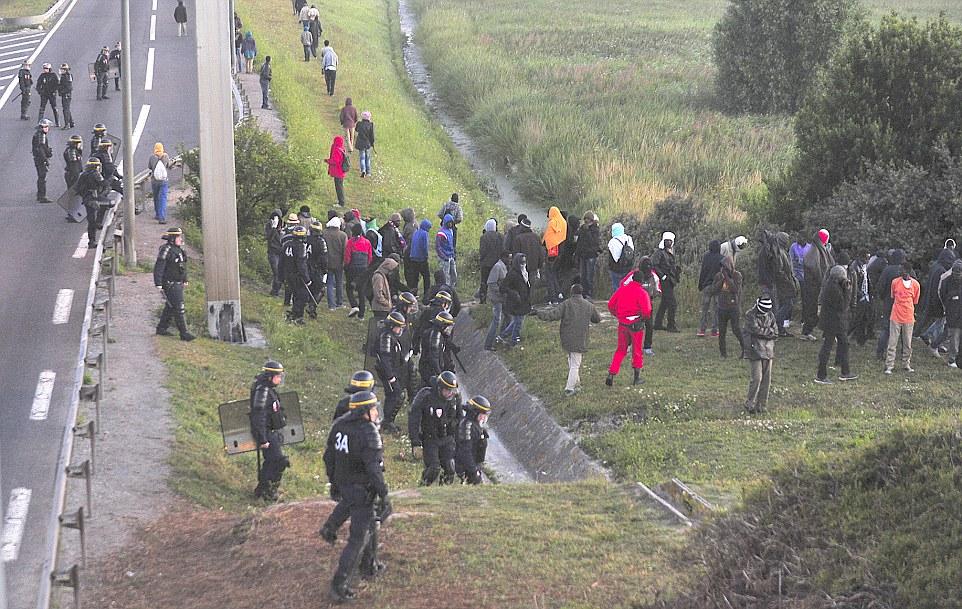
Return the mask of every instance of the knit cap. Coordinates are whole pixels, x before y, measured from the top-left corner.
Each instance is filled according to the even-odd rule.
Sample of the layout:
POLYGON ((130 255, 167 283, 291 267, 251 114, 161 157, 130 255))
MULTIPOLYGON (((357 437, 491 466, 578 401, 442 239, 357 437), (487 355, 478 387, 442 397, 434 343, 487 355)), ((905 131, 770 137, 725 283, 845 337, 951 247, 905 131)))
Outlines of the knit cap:
POLYGON ((770 297, 764 296, 757 299, 756 304, 757 309, 761 312, 766 313, 770 311, 773 307, 773 303, 770 297))

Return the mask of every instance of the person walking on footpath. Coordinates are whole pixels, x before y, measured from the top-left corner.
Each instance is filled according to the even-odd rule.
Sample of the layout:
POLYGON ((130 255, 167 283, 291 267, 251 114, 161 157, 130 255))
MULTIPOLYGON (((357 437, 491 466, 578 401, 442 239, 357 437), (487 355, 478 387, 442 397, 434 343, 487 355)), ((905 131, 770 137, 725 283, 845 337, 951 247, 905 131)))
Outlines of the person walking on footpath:
POLYGON ((440 269, 444 274, 445 283, 456 288, 458 278, 456 264, 456 257, 454 232, 455 224, 453 217, 449 214, 444 216, 442 226, 437 233, 435 239, 435 251, 439 261, 440 269))
POLYGON ((236 30, 234 36, 234 46, 236 66, 236 72, 241 73, 245 72, 245 63, 243 59, 242 49, 244 38, 243 34, 240 30, 236 30))
POLYGON ((605 384, 609 387, 613 386, 614 378, 619 372, 630 343, 632 350, 633 385, 643 383, 640 373, 645 363, 643 353, 645 318, 650 318, 652 313, 651 299, 648 292, 641 284, 646 280, 642 271, 635 271, 632 275, 632 280, 620 285, 608 301, 608 311, 618 320, 617 335, 617 346, 612 358, 605 384))
POLYGON ((316 58, 318 54, 318 50, 320 43, 323 30, 318 16, 313 16, 309 21, 308 26, 312 36, 311 51, 312 56, 316 58))
POLYGON ((328 264, 326 288, 326 293, 329 311, 337 308, 343 307, 344 287, 344 262, 347 236, 341 228, 342 220, 335 215, 326 224, 322 235, 328 247, 328 264))
MULTIPOLYGON (((261 109, 270 110, 269 99, 269 91, 272 78, 272 73, 271 56, 267 55, 260 71, 259 80, 262 92, 262 104, 261 109)), ((248 72, 252 71, 252 60, 247 60, 248 72)))
POLYGON ((338 58, 337 54, 331 46, 329 40, 325 40, 324 45, 322 62, 327 92, 330 97, 334 95, 338 64, 338 58))
POLYGON ((718 342, 721 358, 727 358, 727 351, 726 338, 729 324, 734 336, 737 339, 742 355, 745 347, 740 326, 741 295, 743 282, 742 274, 736 270, 734 258, 723 256, 721 262, 721 270, 717 272, 709 289, 717 299, 718 342))
POLYGON ((304 57, 304 62, 309 62, 311 58, 311 50, 313 43, 313 37, 310 31, 309 24, 305 23, 300 36, 300 40, 303 47, 304 57))
POLYGON ((942 302, 945 313, 946 340, 948 351, 948 365, 952 368, 958 368, 957 360, 962 332, 962 260, 955 260, 952 264, 949 276, 943 279, 939 291, 939 297, 942 302))
POLYGON ((699 277, 698 289, 702 296, 702 313, 697 336, 704 337, 710 320, 711 326, 711 336, 719 336, 718 327, 719 323, 717 307, 717 293, 712 289, 715 278, 721 269, 721 263, 724 257, 721 252, 721 243, 718 239, 709 242, 708 251, 703 255, 699 277))
POLYGON ((429 252, 429 234, 432 227, 431 221, 425 218, 421 220, 418 229, 413 233, 407 259, 405 261, 405 280, 409 288, 413 293, 417 293, 419 280, 423 277, 423 286, 422 297, 426 302, 431 286, 429 264, 428 260, 429 252))
POLYGON ((574 283, 570 291, 570 297, 559 305, 548 310, 538 313, 539 320, 548 321, 560 321, 560 338, 562 349, 567 353, 568 365, 568 373, 564 392, 564 396, 573 396, 580 388, 580 369, 584 353, 587 353, 590 325, 600 323, 601 319, 600 315, 592 303, 583 298, 582 288, 580 284, 574 283))
POLYGON ((823 343, 819 353, 815 384, 833 384, 827 376, 827 364, 833 345, 837 345, 836 361, 841 367, 839 381, 855 380, 858 376, 850 371, 848 334, 852 299, 852 286, 845 266, 837 265, 831 268, 821 290, 819 297, 819 326, 823 332, 823 343))
MULTIPOLYGON (((256 42, 251 31, 246 31, 241 49, 245 60, 245 68, 248 73, 254 73, 253 61, 257 54, 257 49, 256 42)), ((264 89, 263 79, 264 71, 262 67, 261 74, 262 88, 265 92, 264 103, 265 104, 261 106, 266 108, 266 89, 264 89)), ((270 57, 265 57, 265 63, 270 63, 270 57)))
POLYGON ((337 205, 343 207, 346 205, 344 191, 343 182, 346 175, 350 168, 350 163, 344 145, 344 138, 341 136, 335 136, 331 146, 329 156, 325 161, 328 165, 328 173, 333 179, 337 201, 337 205))
POLYGON ((900 342, 902 350, 902 365, 906 372, 914 372, 911 366, 912 347, 911 343, 915 321, 915 306, 919 303, 921 287, 918 281, 911 276, 913 266, 907 261, 902 263, 900 276, 892 280, 890 287, 892 305, 889 320, 889 335, 884 374, 892 374, 896 356, 896 352, 900 342))
POLYGON ((654 329, 675 333, 679 331, 676 325, 676 318, 677 302, 673 292, 680 280, 680 270, 675 259, 674 247, 675 233, 666 231, 662 236, 658 248, 652 256, 652 266, 658 274, 662 290, 662 296, 654 322, 654 329), (667 328, 662 324, 667 319, 667 328))
POLYGON ((503 249, 498 260, 492 267, 486 278, 487 296, 492 306, 492 318, 488 328, 483 348, 488 351, 494 351, 496 337, 503 331, 508 319, 504 313, 504 305, 505 299, 501 289, 502 282, 507 274, 512 255, 503 249))
POLYGON ((349 153, 353 152, 355 141, 355 131, 358 120, 358 113, 356 107, 353 105, 352 98, 348 97, 345 101, 345 104, 340 111, 339 116, 339 121, 344 131, 345 142, 349 153))
POLYGON ((148 162, 148 168, 151 174, 151 184, 155 213, 155 219, 161 224, 167 224, 167 204, 169 188, 168 171, 174 164, 165 151, 162 143, 158 142, 154 146, 154 151, 148 162))
POLYGON ((773 300, 766 295, 756 299, 755 305, 746 312, 744 322, 745 343, 750 369, 750 379, 745 409, 749 414, 760 413, 766 411, 771 381, 771 376, 778 330, 773 310, 773 300))
POLYGON ((371 175, 371 162, 372 154, 375 150, 375 137, 374 124, 371 119, 372 115, 370 111, 365 111, 361 113, 361 120, 356 124, 356 128, 354 144, 359 153, 358 161, 359 159, 360 177, 364 178, 371 175))
POLYGON ((584 298, 590 301, 595 297, 594 285, 596 274, 597 259, 601 248, 601 237, 598 222, 598 217, 594 212, 589 210, 583 216, 582 223, 578 229, 575 250, 575 256, 579 264, 579 271, 584 298))
POLYGON ((187 36, 187 26, 188 18, 186 6, 184 4, 183 0, 178 0, 178 3, 174 10, 173 16, 178 28, 178 37, 183 37, 187 36))
POLYGON ((611 227, 611 238, 608 242, 608 268, 612 294, 619 288, 622 279, 630 272, 634 265, 635 250, 632 237, 626 234, 622 223, 614 223, 611 227))

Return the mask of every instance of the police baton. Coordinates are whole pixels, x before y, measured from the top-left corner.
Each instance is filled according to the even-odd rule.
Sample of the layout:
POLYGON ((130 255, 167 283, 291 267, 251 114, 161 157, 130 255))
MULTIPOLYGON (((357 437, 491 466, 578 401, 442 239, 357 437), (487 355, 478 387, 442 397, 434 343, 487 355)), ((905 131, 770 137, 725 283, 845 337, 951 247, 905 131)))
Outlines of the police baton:
POLYGON ((461 368, 464 373, 468 372, 466 368, 456 352, 452 350, 451 352, 454 358, 457 363, 461 368))
POLYGON ((302 280, 302 286, 303 284, 308 293, 315 306, 315 307, 319 307, 319 304, 317 300, 316 300, 307 283, 302 280))

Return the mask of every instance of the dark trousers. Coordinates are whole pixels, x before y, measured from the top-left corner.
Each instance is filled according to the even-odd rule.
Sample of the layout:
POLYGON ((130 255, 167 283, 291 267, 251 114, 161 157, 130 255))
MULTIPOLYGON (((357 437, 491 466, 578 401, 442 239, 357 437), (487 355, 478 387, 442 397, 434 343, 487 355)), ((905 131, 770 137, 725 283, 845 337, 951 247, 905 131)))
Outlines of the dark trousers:
POLYGON ((263 461, 258 482, 260 486, 268 483, 279 484, 282 478, 283 472, 288 466, 289 461, 284 454, 282 449, 284 441, 283 433, 277 431, 273 431, 268 434, 269 447, 265 449, 258 449, 262 452, 263 461))
POLYGON ((803 324, 802 333, 807 335, 812 333, 818 324, 818 307, 819 287, 810 285, 803 283, 802 288, 802 316, 803 324))
POLYGON ((849 333, 859 346, 863 346, 874 333, 874 321, 875 313, 870 301, 860 301, 855 308, 852 323, 849 333))
POLYGON ((594 298, 594 283, 596 272, 596 266, 597 258, 582 258, 580 261, 580 278, 583 289, 583 295, 587 298, 594 298))
POLYGON ((175 282, 164 284, 163 290, 165 297, 165 306, 161 315, 157 328, 158 333, 166 331, 172 321, 173 321, 182 337, 188 333, 185 314, 184 295, 184 287, 183 283, 175 282))
POLYGON ((302 280, 299 274, 295 279, 288 281, 288 289, 292 295, 292 307, 290 313, 290 318, 294 320, 303 318, 305 308, 306 304, 310 297, 308 293, 308 288, 302 280))
POLYGON ((740 315, 738 309, 728 309, 718 308, 718 314, 719 336, 719 349, 722 357, 727 357, 727 353, 726 338, 729 325, 732 331, 733 336, 737 339, 741 351, 744 351, 744 346, 742 334, 740 327, 740 315))
POLYGON ((664 281, 662 284, 662 294, 661 301, 658 308, 654 324, 655 328, 659 328, 664 327, 663 322, 667 315, 667 329, 676 329, 676 323, 675 316, 677 308, 677 303, 674 293, 674 284, 670 281, 664 281))
POLYGON ((46 159, 42 160, 35 160, 35 165, 37 173, 37 181, 36 185, 37 191, 37 199, 38 201, 46 198, 46 177, 48 170, 48 165, 46 159))
POLYGON ((817 374, 818 379, 825 379, 827 376, 827 367, 828 359, 833 347, 837 344, 836 362, 838 363, 841 369, 841 373, 844 377, 850 373, 848 347, 848 337, 846 332, 833 332, 825 331, 823 334, 823 342, 819 352, 817 374))
MULTIPOLYGON (((403 394, 401 379, 396 376, 394 384, 389 382, 390 378, 385 375, 379 368, 378 373, 383 387, 384 403, 384 420, 389 423, 393 423, 397 415, 403 394)), ((406 362, 401 362, 401 366, 406 366, 406 362)), ((400 376, 400 365, 397 372, 400 376)))
POLYGON ((454 480, 455 474, 454 458, 455 454, 455 439, 451 436, 438 439, 429 438, 425 440, 422 451, 425 469, 422 475, 422 484, 428 486, 436 482, 443 468, 444 474, 440 476, 440 484, 449 484, 454 480))
POLYGON ((307 305, 308 309, 312 316, 316 316, 316 311, 317 307, 323 299, 323 295, 325 291, 324 278, 325 274, 321 268, 311 268, 309 265, 309 272, 311 283, 309 287, 309 293, 307 305))
POLYGON ((345 197, 343 183, 343 178, 335 177, 333 178, 337 202, 338 206, 345 206, 345 197))
POLYGON ((546 301, 551 302, 557 300, 561 292, 561 288, 559 276, 559 257, 549 258, 545 266, 546 296, 546 301))
POLYGON ((269 87, 270 81, 266 80, 260 80, 260 84, 262 92, 262 109, 269 109, 269 87))
POLYGON ((311 46, 309 45, 303 45, 304 52, 305 62, 309 62, 311 57, 311 46))
POLYGON ((346 289, 350 305, 359 309, 359 318, 363 318, 365 313, 366 300, 364 297, 364 286, 359 283, 364 279, 365 269, 353 269, 347 266, 345 279, 346 289))
POLYGON ((479 299, 482 304, 485 303, 487 295, 487 278, 490 272, 493 267, 490 265, 482 265, 480 268, 480 276, 479 299))
POLYGON ((883 316, 879 328, 879 335, 876 350, 876 358, 882 360, 885 356, 887 351, 890 332, 889 318, 891 313, 892 303, 885 303, 883 300, 882 307, 883 316))
POLYGON ((269 293, 273 296, 279 295, 282 282, 280 273, 281 269, 281 261, 282 257, 281 253, 273 253, 269 251, 268 254, 268 259, 272 274, 271 292, 269 293))
POLYGON ((651 349, 654 330, 653 323, 650 317, 644 320, 645 328, 644 332, 643 349, 651 349))
POLYGON ((423 288, 422 295, 425 299, 430 291, 431 281, 428 261, 416 261, 408 259, 404 262, 405 280, 406 284, 413 294, 417 294, 419 279, 423 277, 423 288))
POLYGON ((38 122, 44 118, 47 103, 49 103, 54 116, 54 123, 59 126, 59 115, 56 100, 56 94, 40 95, 40 104, 38 122))
POLYGON ((336 70, 325 69, 324 72, 325 81, 328 95, 333 96, 335 87, 336 75, 336 70))
POLYGON ((67 165, 65 169, 64 176, 65 182, 68 189, 77 181, 81 172, 80 168, 75 166, 67 165))
POLYGON ((89 203, 87 202, 84 203, 87 214, 86 219, 87 223, 88 247, 94 247, 96 244, 97 231, 100 227, 104 213, 100 207, 96 200, 89 203))
POLYGON ((107 89, 108 85, 108 75, 105 73, 99 73, 96 75, 97 83, 97 98, 98 100, 106 98, 107 89))
POLYGON ((778 307, 775 314, 777 326, 780 332, 784 330, 784 321, 791 321, 794 302, 794 298, 790 297, 782 297, 781 295, 777 295, 778 307))
POLYGON ((333 581, 334 587, 347 586, 360 565, 366 571, 372 570, 377 550, 376 525, 373 498, 364 486, 357 485, 349 485, 341 489, 342 498, 324 526, 335 531, 349 517, 351 522, 348 541, 340 557, 333 581))
POLYGON ((61 100, 64 122, 64 127, 74 127, 74 122, 72 116, 71 107, 72 95, 62 95, 61 100))
POLYGON ((26 113, 31 101, 31 93, 29 88, 25 89, 27 90, 21 89, 21 98, 20 103, 21 119, 26 119, 28 118, 26 113))

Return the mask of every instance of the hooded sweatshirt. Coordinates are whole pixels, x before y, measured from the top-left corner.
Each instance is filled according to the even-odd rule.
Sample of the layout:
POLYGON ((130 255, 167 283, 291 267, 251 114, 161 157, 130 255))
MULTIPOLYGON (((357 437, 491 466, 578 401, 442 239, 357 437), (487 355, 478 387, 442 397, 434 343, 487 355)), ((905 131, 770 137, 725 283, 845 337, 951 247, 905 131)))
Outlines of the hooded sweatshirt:
POLYGON ((721 253, 726 257, 732 258, 733 262, 737 262, 737 254, 747 247, 748 243, 748 239, 744 236, 737 236, 721 244, 721 253))
POLYGON ((943 305, 945 311, 947 328, 962 328, 962 260, 958 260, 954 262, 948 277, 943 280, 939 290, 940 299, 943 305))
POLYGON ((393 303, 392 294, 390 286, 389 275, 398 268, 398 264, 393 258, 386 258, 380 265, 374 273, 371 280, 372 290, 372 310, 380 312, 390 312, 393 307, 393 303))
POLYGON ((447 213, 444 217, 442 226, 437 233, 435 241, 435 249, 439 260, 446 261, 455 258, 454 241, 453 231, 451 227, 454 223, 453 217, 447 213))
POLYGON ((542 268, 546 260, 546 253, 541 241, 533 232, 530 227, 521 225, 516 235, 514 242, 514 247, 519 253, 523 253, 526 257, 526 269, 529 274, 533 274, 542 268))
POLYGON ((666 282, 672 285, 678 285, 680 278, 679 270, 675 261, 674 248, 675 234, 666 230, 663 234, 657 250, 655 252, 652 257, 652 264, 660 279, 664 283, 666 282), (669 249, 665 245, 668 240, 672 240, 672 245, 669 249))
POLYGON ((328 165, 328 175, 335 178, 344 178, 346 173, 342 168, 343 160, 345 156, 344 144, 344 140, 342 136, 335 136, 332 143, 329 156, 325 161, 328 165))
POLYGON ((403 225, 401 229, 402 236, 406 245, 404 254, 406 258, 408 256, 413 235, 418 227, 415 218, 415 211, 411 208, 406 208, 401 211, 401 216, 403 221, 403 225))
POLYGON ((936 260, 932 263, 925 286, 921 310, 926 312, 930 319, 940 318, 944 315, 944 311, 941 300, 937 296, 942 275, 946 272, 950 270, 956 258, 955 252, 948 248, 944 248, 940 252, 936 260))
POLYGON ((283 222, 283 215, 280 209, 275 209, 266 223, 264 228, 265 234, 265 239, 267 243, 268 253, 280 255, 282 252, 281 242, 283 222))
POLYGON ((479 264, 481 268, 485 268, 492 267, 498 261, 503 250, 503 235, 497 229, 497 223, 495 219, 491 218, 485 224, 484 231, 480 239, 479 252, 479 264))
POLYGON ((823 282, 829 271, 835 264, 835 259, 816 233, 813 239, 812 246, 806 254, 803 260, 804 274, 804 283, 809 286, 809 289, 820 291, 823 282))
POLYGON ((524 255, 517 253, 512 256, 511 267, 501 284, 501 291, 505 298, 505 310, 510 315, 527 315, 531 309, 529 274, 526 265, 522 263, 524 255))
POLYGON ((548 258, 556 258, 560 253, 560 245, 567 239, 567 223, 560 211, 557 207, 551 206, 548 212, 548 224, 544 233, 542 241, 547 249, 548 258))
POLYGON ((610 257, 609 264, 609 269, 616 272, 628 273, 630 261, 626 260, 622 262, 622 255, 626 244, 634 251, 634 245, 632 237, 626 234, 623 224, 619 223, 614 223, 611 227, 611 232, 612 236, 607 246, 610 257))
POLYGON ((890 286, 893 280, 901 275, 901 265, 905 260, 905 252, 901 249, 894 249, 889 256, 889 265, 884 268, 879 278, 877 286, 876 297, 881 298, 883 303, 885 316, 887 319, 891 312, 892 304, 892 298, 890 286))
POLYGON ((831 267, 822 286, 819 297, 820 314, 819 319, 819 326, 824 332, 841 334, 848 331, 851 299, 847 269, 839 264, 831 267))
POLYGON ((415 262, 426 262, 428 259, 428 246, 429 232, 432 227, 431 221, 427 219, 423 219, 420 224, 419 228, 412 234, 411 246, 409 250, 409 259, 415 262))
POLYGON ((608 302, 608 308, 610 313, 617 318, 619 324, 630 325, 642 319, 650 319, 652 312, 652 306, 649 294, 642 284, 632 280, 621 285, 614 293, 608 302))
POLYGON ((340 229, 342 221, 340 217, 336 217, 331 219, 327 222, 322 234, 328 246, 328 267, 329 271, 341 271, 344 266, 345 251, 347 238, 346 234, 340 229))
POLYGON ((721 263, 723 256, 721 252, 721 242, 718 240, 712 240, 709 244, 708 251, 703 255, 699 278, 698 288, 700 292, 712 284, 715 276, 721 270, 721 263))

